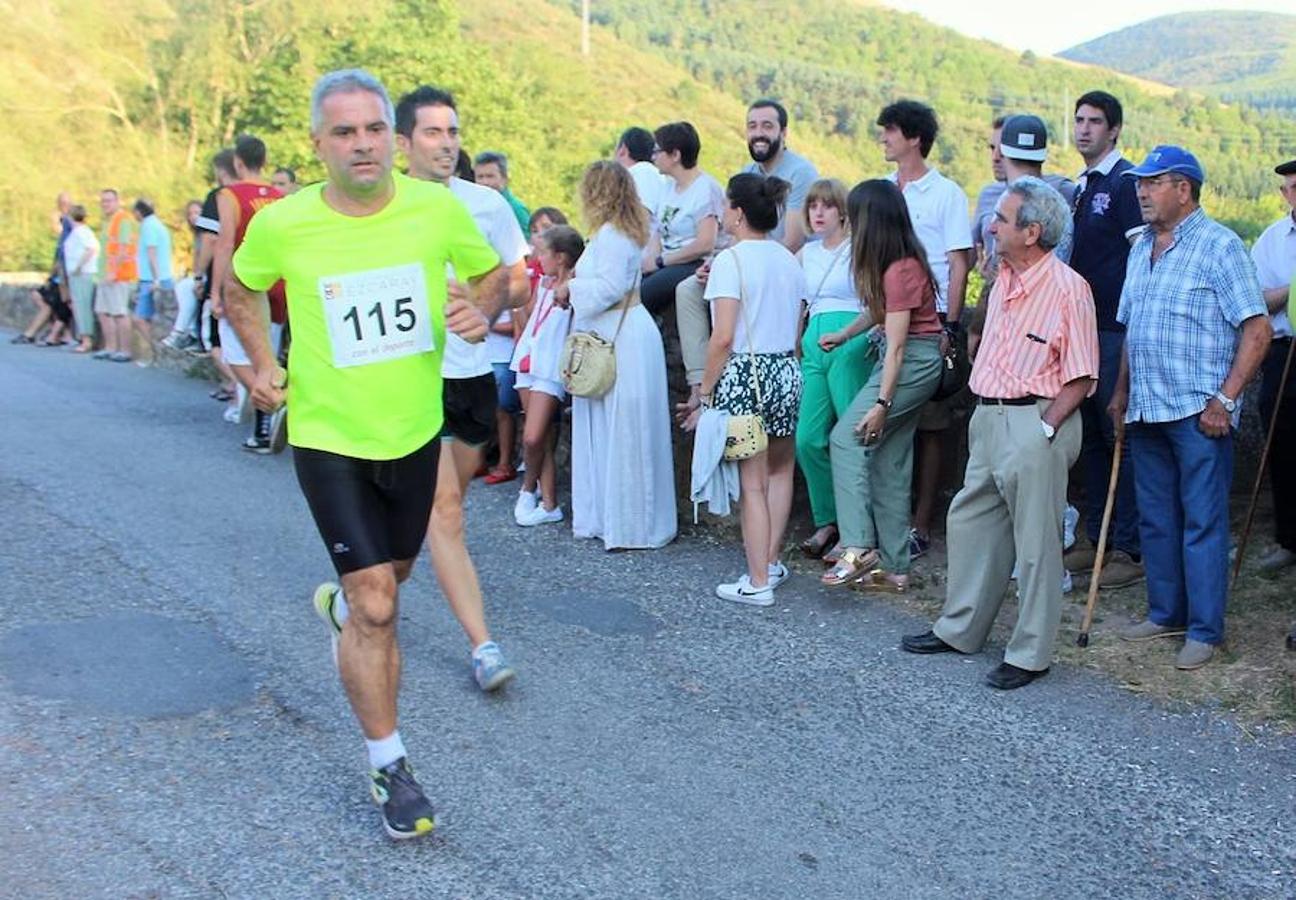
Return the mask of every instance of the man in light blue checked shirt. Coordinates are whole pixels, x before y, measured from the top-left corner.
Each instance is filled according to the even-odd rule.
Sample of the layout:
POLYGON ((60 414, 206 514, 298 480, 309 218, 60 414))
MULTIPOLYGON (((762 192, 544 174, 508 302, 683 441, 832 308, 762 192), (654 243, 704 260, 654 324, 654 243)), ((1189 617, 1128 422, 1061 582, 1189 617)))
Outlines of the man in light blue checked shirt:
POLYGON ((1122 639, 1136 641, 1187 634, 1175 666, 1187 670, 1205 666, 1222 640, 1227 593, 1229 495, 1233 471, 1232 431, 1239 423, 1241 392, 1256 374, 1268 348, 1271 328, 1253 263, 1239 237, 1209 218, 1199 206, 1204 173, 1195 157, 1180 147, 1156 146, 1143 163, 1123 173, 1138 180, 1137 195, 1147 229, 1132 246, 1117 317, 1126 327, 1125 357, 1108 412, 1128 423, 1148 595, 1148 619, 1121 631, 1122 639))

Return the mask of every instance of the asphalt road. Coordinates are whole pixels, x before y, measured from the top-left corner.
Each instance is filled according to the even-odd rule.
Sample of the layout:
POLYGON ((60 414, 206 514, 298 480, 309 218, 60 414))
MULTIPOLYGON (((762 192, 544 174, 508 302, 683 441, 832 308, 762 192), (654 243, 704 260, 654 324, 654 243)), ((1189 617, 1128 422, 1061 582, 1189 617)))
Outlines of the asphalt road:
POLYGON ((521 674, 501 697, 480 696, 466 666, 468 648, 423 561, 404 596, 402 731, 442 822, 430 840, 391 845, 366 794, 364 750, 331 666, 327 636, 310 611, 310 590, 331 572, 294 481, 289 457, 254 458, 234 448, 243 433, 221 421, 204 385, 170 373, 91 361, 59 351, 12 346, 0 336, 0 813, 0 897, 163 897, 773 898, 778 897, 1296 897, 1296 739, 1249 735, 1218 714, 1167 709, 1120 691, 1096 675, 1061 667, 1025 690, 999 695, 980 683, 1001 647, 975 657, 911 657, 896 650, 899 635, 925 625, 885 605, 829 594, 802 577, 788 582, 771 610, 738 609, 712 598, 713 583, 740 566, 740 549, 692 537, 656 553, 607 554, 558 527, 524 531, 511 523, 512 486, 472 488, 468 523, 496 634, 521 674))

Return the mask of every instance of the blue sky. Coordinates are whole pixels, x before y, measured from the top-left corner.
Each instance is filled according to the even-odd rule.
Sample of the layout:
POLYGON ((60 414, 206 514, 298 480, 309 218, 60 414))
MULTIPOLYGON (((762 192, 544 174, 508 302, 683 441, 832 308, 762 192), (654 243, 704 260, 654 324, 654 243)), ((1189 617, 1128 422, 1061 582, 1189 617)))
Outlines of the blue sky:
POLYGON ((1076 44, 1142 21, 1171 13, 1201 10, 1263 10, 1287 13, 1296 11, 1294 0, 1142 0, 1093 0, 1072 4, 999 0, 981 0, 972 4, 965 0, 880 0, 884 5, 921 14, 932 21, 972 36, 985 38, 1021 50, 1030 49, 1039 54, 1052 54, 1076 44))

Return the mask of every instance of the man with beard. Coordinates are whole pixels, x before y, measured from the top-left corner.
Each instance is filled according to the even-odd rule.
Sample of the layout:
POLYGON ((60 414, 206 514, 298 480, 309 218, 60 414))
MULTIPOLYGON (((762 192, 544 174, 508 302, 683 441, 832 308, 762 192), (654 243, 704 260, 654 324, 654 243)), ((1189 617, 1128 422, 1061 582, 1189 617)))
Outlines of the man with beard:
MULTIPOLYGON (((797 253, 805 242, 802 211, 809 188, 819 176, 812 162, 787 148, 788 116, 786 109, 776 100, 763 98, 755 101, 748 107, 746 127, 748 151, 753 161, 742 172, 779 178, 790 185, 785 207, 781 212, 778 225, 769 235, 770 239, 779 240, 793 253, 797 253)), ((710 265, 707 259, 694 275, 682 281, 676 288, 676 315, 683 359, 690 390, 689 401, 679 406, 679 418, 684 420, 700 403, 699 388, 706 362, 706 349, 710 336, 710 310, 703 296, 710 265)), ((722 243, 717 245, 716 252, 724 248, 722 243)))

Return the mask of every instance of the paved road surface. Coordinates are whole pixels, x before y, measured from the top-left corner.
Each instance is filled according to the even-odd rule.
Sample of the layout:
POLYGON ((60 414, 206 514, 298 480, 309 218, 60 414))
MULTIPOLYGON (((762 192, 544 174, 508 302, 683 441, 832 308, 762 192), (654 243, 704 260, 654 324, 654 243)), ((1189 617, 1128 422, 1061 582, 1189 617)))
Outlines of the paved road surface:
POLYGON ((738 549, 690 539, 655 554, 606 554, 557 527, 525 532, 511 524, 511 487, 471 491, 470 542, 482 569, 496 631, 521 673, 503 697, 483 698, 470 681, 464 640, 421 562, 402 613, 404 737, 442 815, 436 837, 416 845, 390 845, 366 796, 363 749, 331 667, 327 637, 309 609, 310 589, 330 571, 292 477, 289 457, 255 458, 236 451, 237 430, 220 421, 203 385, 169 373, 92 361, 54 350, 14 347, 0 334, 0 565, 6 587, 0 602, 0 897, 470 897, 475 898, 1296 897, 1296 740, 1250 737, 1212 714, 1172 712, 1119 691, 1092 674, 1061 668, 1029 689, 1003 696, 980 684, 995 656, 916 658, 896 651, 898 636, 923 624, 894 610, 790 581, 771 610, 736 609, 712 598, 712 584, 740 564, 738 549))

